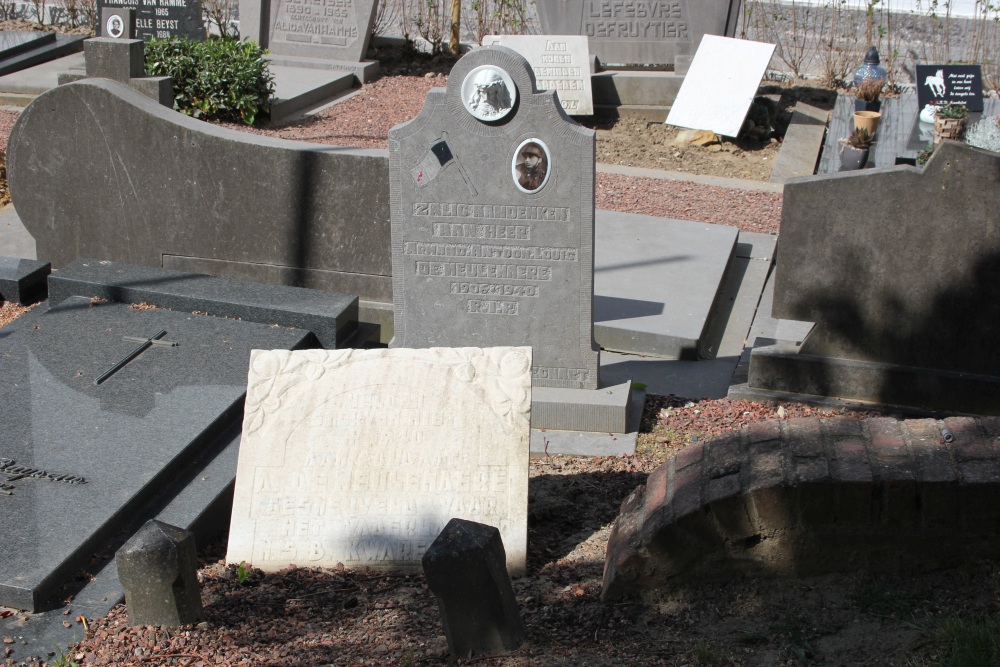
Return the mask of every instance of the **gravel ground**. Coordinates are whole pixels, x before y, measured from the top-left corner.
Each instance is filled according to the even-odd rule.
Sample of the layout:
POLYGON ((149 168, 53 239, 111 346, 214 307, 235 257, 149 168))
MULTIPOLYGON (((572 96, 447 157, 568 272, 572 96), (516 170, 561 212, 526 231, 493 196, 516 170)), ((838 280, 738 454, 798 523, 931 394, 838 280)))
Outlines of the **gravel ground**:
MULTIPOLYGON (((513 584, 529 633, 529 643, 507 656, 457 661, 486 665, 923 665, 936 664, 948 653, 948 618, 994 618, 1000 609, 1000 572, 995 564, 975 564, 961 570, 908 577, 845 575, 772 581, 752 579, 712 583, 684 582, 640 600, 610 605, 599 603, 600 581, 610 525, 622 500, 669 456, 689 444, 759 420, 835 413, 798 405, 652 395, 646 403, 637 455, 605 458, 543 457, 530 464, 528 574, 513 584)), ((269 576, 254 570, 242 585, 234 567, 223 564, 225 536, 202 550, 200 578, 207 619, 203 624, 177 629, 129 628, 123 606, 104 618, 87 619, 88 639, 63 655, 49 655, 54 664, 220 666, 389 665, 445 665, 449 659, 438 612, 422 576, 372 571, 294 568, 269 576)), ((748 231, 778 232, 780 195, 663 180, 599 174, 597 206, 616 210, 729 224, 748 231)), ((415 115, 428 88, 443 84, 447 63, 435 63, 408 77, 405 64, 387 68, 397 74, 368 85, 354 98, 300 124, 254 132, 327 143, 383 147, 388 128, 415 115)), ((37 664, 19 653, 17 637, 1 637, 0 654, 9 665, 37 664)), ((2 112, 0 127, 7 130, 15 115, 2 112)), ((69 608, 66 623, 84 623, 69 608)))

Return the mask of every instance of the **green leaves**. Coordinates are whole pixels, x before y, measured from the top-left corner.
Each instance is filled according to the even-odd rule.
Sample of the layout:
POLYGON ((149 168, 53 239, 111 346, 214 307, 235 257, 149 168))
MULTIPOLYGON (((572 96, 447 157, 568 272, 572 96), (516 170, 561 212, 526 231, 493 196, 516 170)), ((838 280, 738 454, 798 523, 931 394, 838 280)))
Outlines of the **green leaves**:
POLYGON ((273 75, 268 71, 263 51, 256 43, 231 39, 212 39, 201 42, 174 37, 166 40, 152 40, 146 44, 146 74, 152 76, 172 76, 175 95, 174 108, 188 115, 205 120, 223 120, 253 124, 262 113, 270 113, 270 99, 274 92, 273 75))

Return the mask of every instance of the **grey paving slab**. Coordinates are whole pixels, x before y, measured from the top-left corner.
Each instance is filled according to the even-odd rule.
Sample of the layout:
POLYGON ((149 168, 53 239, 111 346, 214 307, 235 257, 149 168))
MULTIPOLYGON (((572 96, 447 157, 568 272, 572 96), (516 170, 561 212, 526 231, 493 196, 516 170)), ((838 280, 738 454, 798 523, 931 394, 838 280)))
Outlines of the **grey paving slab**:
POLYGON ((5 354, 0 355, 0 386, 6 415, 0 441, 7 494, 0 496, 0 512, 5 548, 0 554, 0 605, 39 610, 66 579, 85 563, 102 542, 133 518, 136 511, 154 498, 153 494, 182 472, 183 461, 213 447, 228 425, 241 420, 250 349, 293 348, 304 344, 312 337, 305 331, 174 312, 162 309, 138 310, 122 305, 80 298, 64 302, 38 317, 33 327, 21 327, 0 339, 5 354), (161 345, 151 344, 122 365, 117 363, 140 346, 126 337, 156 338, 160 331, 161 345), (40 471, 16 480, 18 470, 40 471), (98 385, 94 382, 119 368, 98 385))
POLYGON ((81 44, 81 51, 0 76, 0 92, 29 94, 37 96, 57 86, 59 73, 74 71, 85 71, 85 62, 81 44))
POLYGON ((287 118, 304 109, 323 103, 352 88, 355 80, 354 73, 326 70, 281 66, 271 63, 268 68, 274 76, 275 89, 271 106, 271 122, 287 118))
POLYGON ((731 227, 598 210, 596 215, 595 234, 595 270, 594 325, 595 337, 604 350, 648 354, 666 358, 694 358, 714 301, 736 243, 738 229, 731 227))

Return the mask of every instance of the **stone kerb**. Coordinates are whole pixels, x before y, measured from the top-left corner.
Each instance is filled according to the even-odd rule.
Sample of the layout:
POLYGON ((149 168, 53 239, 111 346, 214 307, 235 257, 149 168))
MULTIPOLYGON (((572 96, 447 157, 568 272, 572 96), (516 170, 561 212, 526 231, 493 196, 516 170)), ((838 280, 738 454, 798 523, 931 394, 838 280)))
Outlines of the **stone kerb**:
POLYGON ((389 142, 395 347, 533 345, 533 386, 584 389, 598 388, 599 351, 593 337, 593 278, 595 151, 594 133, 567 118, 554 91, 538 92, 530 63, 510 48, 489 45, 466 54, 453 68, 446 90, 433 89, 418 117, 389 131, 389 142))
POLYGON ((603 599, 608 600, 692 578, 711 579, 733 576, 811 575, 854 570, 893 572, 951 567, 980 558, 995 558, 1000 512, 1000 418, 951 417, 943 420, 833 417, 772 420, 685 448, 657 470, 625 500, 611 532, 605 565, 603 599))
POLYGON ((166 109, 118 83, 101 79, 88 79, 49 90, 23 111, 11 134, 8 158, 9 181, 19 216, 37 243, 37 253, 57 268, 84 257, 354 294, 363 300, 391 302, 387 160, 384 151, 325 146, 262 137, 217 127, 166 109))

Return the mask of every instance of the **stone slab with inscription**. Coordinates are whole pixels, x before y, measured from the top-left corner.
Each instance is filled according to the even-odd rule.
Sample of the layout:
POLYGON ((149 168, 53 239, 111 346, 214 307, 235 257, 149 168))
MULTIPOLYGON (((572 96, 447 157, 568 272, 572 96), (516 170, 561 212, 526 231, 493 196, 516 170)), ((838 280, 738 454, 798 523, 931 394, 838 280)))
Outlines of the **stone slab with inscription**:
MULTIPOLYGON (((173 37, 182 37, 199 40, 205 39, 205 30, 202 18, 201 0, 97 0, 98 15, 103 17, 105 9, 119 10, 124 9, 135 9, 134 37, 147 41, 153 38, 162 39, 173 37)), ((122 35, 108 34, 109 26, 105 21, 98 24, 98 37, 118 38, 122 35)))
POLYGON ((247 562, 266 571, 297 566, 386 567, 419 570, 424 552, 452 517, 497 526, 506 548, 508 570, 523 573, 526 557, 531 348, 519 347, 486 348, 387 349, 291 352, 255 350, 251 359, 245 415, 227 557, 228 562, 247 562))
POLYGON ((394 324, 394 347, 531 345, 533 349, 533 383, 538 386, 597 389, 599 351, 593 337, 594 133, 567 118, 553 91, 538 92, 530 63, 510 48, 493 46, 470 51, 452 69, 447 89, 432 89, 419 116, 389 132, 394 324))
POLYGON ((74 297, 0 337, 0 400, 5 405, 4 427, 0 432, 0 520, 4 548, 0 550, 0 605, 35 611, 46 606, 60 586, 90 564, 91 554, 135 520, 154 496, 185 470, 188 462, 215 450, 216 440, 241 414, 251 348, 295 348, 313 339, 308 331, 158 309, 138 310, 127 305, 74 297))
POLYGON ((537 5, 543 34, 562 35, 581 35, 589 38, 590 52, 598 57, 601 65, 673 65, 676 55, 692 55, 704 34, 735 36, 740 0, 539 0, 537 5))
POLYGON ((491 35, 483 38, 482 45, 494 45, 507 46, 526 58, 532 67, 536 78, 536 86, 542 90, 555 90, 564 111, 569 115, 592 115, 594 111, 591 77, 593 68, 586 37, 577 35, 491 35))
POLYGON ((695 129, 708 130, 733 138, 738 135, 775 49, 774 44, 710 35, 704 35, 666 120, 668 124, 695 129))

